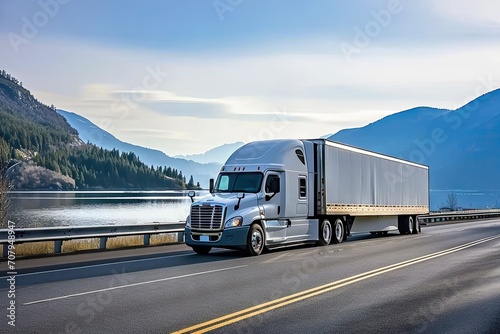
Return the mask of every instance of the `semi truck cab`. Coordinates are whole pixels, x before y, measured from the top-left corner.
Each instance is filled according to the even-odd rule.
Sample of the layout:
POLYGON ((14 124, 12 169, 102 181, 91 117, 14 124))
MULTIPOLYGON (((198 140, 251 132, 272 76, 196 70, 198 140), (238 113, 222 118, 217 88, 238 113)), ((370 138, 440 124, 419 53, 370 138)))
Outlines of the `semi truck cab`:
POLYGON ((241 249, 252 255, 259 255, 265 247, 270 248, 298 242, 311 241, 318 230, 311 227, 308 217, 309 196, 307 158, 304 152, 304 143, 299 140, 274 140, 247 144, 235 152, 222 168, 209 195, 192 204, 185 231, 186 243, 198 253, 208 253, 212 247, 219 247, 241 249))

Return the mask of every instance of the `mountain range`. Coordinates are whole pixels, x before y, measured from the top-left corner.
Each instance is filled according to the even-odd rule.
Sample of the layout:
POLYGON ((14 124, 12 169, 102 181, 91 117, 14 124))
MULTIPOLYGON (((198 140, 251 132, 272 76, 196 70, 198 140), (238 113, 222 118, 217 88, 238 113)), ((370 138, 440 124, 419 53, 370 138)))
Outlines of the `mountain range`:
MULTIPOLYGON (((200 183, 201 187, 208 188, 208 179, 216 177, 221 167, 221 163, 214 162, 210 163, 202 163, 187 159, 169 156, 161 151, 123 142, 108 132, 100 128, 89 120, 75 113, 59 109, 56 109, 57 113, 64 117, 70 125, 78 131, 80 139, 85 143, 90 142, 90 143, 108 150, 116 149, 122 152, 132 152, 139 157, 141 161, 150 166, 168 166, 182 171, 187 178, 192 175, 194 179, 200 183)), ((215 153, 220 155, 219 149, 214 149, 215 153)), ((212 153, 211 157, 217 156, 212 153)), ((200 154, 202 161, 204 157, 200 154)))
POLYGON ((184 155, 174 156, 177 158, 192 160, 201 163, 211 163, 224 164, 231 154, 237 149, 246 144, 242 142, 234 142, 236 143, 225 144, 214 148, 209 150, 204 153, 200 154, 184 155))
MULTIPOLYGON (((500 166, 500 157, 498 153, 500 148, 500 88, 481 96, 455 110, 439 109, 428 107, 419 107, 393 114, 363 127, 342 130, 328 138, 332 140, 428 165, 430 169, 430 189, 477 193, 491 192, 489 202, 484 204, 491 207, 498 205, 500 186, 500 178, 497 171, 500 166)), ((461 205, 469 205, 469 200, 461 205)), ((431 195, 431 201, 436 202, 431 195)), ((479 201, 474 205, 479 207, 479 201)))

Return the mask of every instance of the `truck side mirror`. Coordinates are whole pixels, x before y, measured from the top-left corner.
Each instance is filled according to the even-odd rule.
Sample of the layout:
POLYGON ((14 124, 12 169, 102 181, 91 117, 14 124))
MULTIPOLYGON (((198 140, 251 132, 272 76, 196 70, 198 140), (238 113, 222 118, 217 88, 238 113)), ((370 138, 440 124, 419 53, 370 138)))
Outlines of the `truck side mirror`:
POLYGON ((194 202, 194 198, 196 194, 195 195, 195 191, 192 190, 188 192, 188 196, 190 197, 192 203, 194 202))
POLYGON ((214 187, 214 180, 212 177, 209 181, 209 192, 212 193, 213 193, 214 187))
POLYGON ((245 193, 241 192, 242 193, 237 193, 238 202, 237 203, 234 208, 234 210, 238 210, 240 205, 241 199, 243 199, 245 197, 245 193))

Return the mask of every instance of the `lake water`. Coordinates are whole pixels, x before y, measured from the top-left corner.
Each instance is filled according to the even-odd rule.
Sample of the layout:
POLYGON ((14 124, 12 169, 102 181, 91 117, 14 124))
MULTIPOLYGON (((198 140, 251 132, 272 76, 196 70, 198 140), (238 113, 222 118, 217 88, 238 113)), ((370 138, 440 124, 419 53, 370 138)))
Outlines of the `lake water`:
MULTIPOLYGON (((71 226, 140 224, 158 222, 175 222, 184 221, 189 213, 190 201, 186 191, 75 191, 71 192, 57 191, 36 192, 22 191, 11 192, 11 207, 8 218, 16 223, 16 227, 39 227, 71 225, 71 226)), ((435 190, 430 190, 431 210, 436 210, 446 202, 449 193, 456 192, 459 207, 484 209, 489 208, 497 208, 500 204, 500 191, 492 191, 435 190)), ((197 197, 207 193, 207 191, 197 191, 197 197)))
POLYGON ((62 226, 66 225, 75 226, 102 225, 114 224, 118 225, 151 223, 156 222, 175 222, 184 221, 189 213, 190 201, 186 191, 111 191, 33 192, 18 191, 11 193, 11 205, 8 218, 16 223, 16 227, 33 227, 62 226))
POLYGON ((430 194, 431 210, 438 210, 440 207, 447 206, 448 202, 448 195, 455 193, 457 201, 457 207, 465 209, 488 209, 499 208, 500 202, 500 190, 465 190, 461 189, 443 190, 435 190, 431 189, 430 194))

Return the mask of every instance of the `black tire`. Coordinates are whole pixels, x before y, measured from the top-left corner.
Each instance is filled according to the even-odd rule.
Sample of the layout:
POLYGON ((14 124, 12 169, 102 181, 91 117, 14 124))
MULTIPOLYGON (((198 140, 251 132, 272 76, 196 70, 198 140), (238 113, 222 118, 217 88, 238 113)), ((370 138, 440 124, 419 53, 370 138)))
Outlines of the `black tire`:
POLYGON ((319 236, 318 245, 322 246, 326 246, 329 245, 332 239, 332 226, 329 220, 328 219, 324 219, 321 223, 319 229, 319 236))
POLYGON ((209 253, 212 247, 208 246, 192 246, 194 252, 196 252, 198 254, 204 255, 209 253))
POLYGON ((414 230, 414 221, 413 216, 398 216, 398 227, 400 234, 404 235, 407 234, 412 234, 414 230))
POLYGON ((333 228, 333 237, 332 239, 333 243, 337 244, 341 243, 344 239, 345 231, 345 226, 343 221, 341 218, 337 218, 334 223, 333 228))
POLYGON ((247 239, 247 246, 246 253, 251 256, 257 256, 261 254, 264 248, 265 242, 265 238, 264 233, 262 227, 258 224, 253 224, 250 229, 247 239))
POLYGON ((408 216, 407 219, 407 233, 409 234, 413 234, 414 232, 415 225, 414 218, 413 216, 408 216))
POLYGON ((421 231, 420 223, 417 217, 418 216, 413 216, 414 221, 413 234, 419 234, 421 231))

